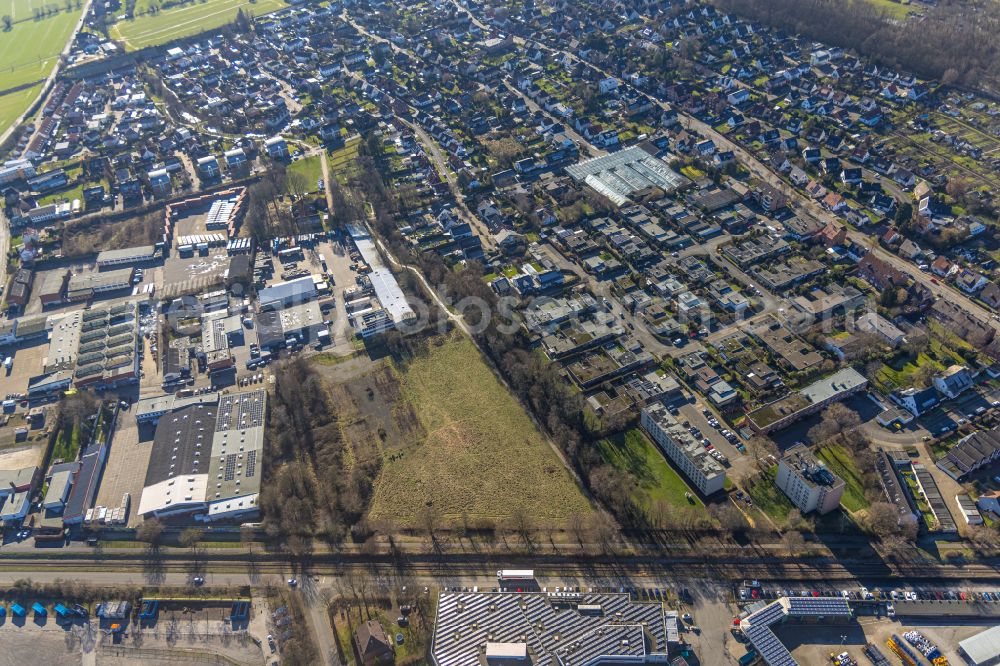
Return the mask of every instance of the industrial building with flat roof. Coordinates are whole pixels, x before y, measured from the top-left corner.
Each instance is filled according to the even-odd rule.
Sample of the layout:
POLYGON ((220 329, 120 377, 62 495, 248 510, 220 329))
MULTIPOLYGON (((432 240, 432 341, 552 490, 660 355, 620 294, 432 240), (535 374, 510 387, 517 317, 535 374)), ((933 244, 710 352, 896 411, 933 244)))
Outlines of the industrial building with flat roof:
POLYGON ((326 330, 321 309, 316 301, 310 301, 282 309, 259 312, 255 317, 258 342, 262 349, 276 349, 294 342, 300 344, 307 344, 317 339, 321 331, 326 330))
POLYGON ((135 273, 133 268, 124 268, 118 270, 95 273, 90 272, 71 275, 66 286, 66 299, 70 301, 77 301, 88 300, 100 294, 132 288, 132 280, 135 273))
POLYGON ((831 403, 842 400, 864 389, 868 384, 868 380, 853 368, 847 367, 812 383, 801 389, 748 413, 749 425, 756 431, 765 433, 779 430, 811 414, 818 412, 831 403))
POLYGON ((819 622, 850 620, 853 616, 849 603, 846 599, 839 597, 783 597, 752 612, 740 620, 740 628, 750 644, 768 666, 798 666, 798 662, 793 658, 788 650, 773 633, 772 626, 791 620, 819 622))
POLYGON ((368 277, 377 302, 371 302, 367 307, 359 309, 350 315, 350 321, 358 333, 364 338, 396 328, 415 319, 416 315, 407 301, 403 292, 391 271, 383 265, 381 257, 366 225, 360 223, 348 226, 348 231, 359 253, 371 270, 368 277))
POLYGON ((284 308, 299 304, 316 298, 317 294, 316 284, 312 275, 307 275, 290 281, 276 283, 269 287, 262 289, 258 292, 258 310, 262 312, 284 308))
POLYGON ((664 404, 657 403, 642 409, 640 422, 642 426, 665 455, 669 457, 684 473, 703 495, 710 495, 723 489, 726 478, 725 469, 693 435, 674 418, 664 404))
POLYGON ((99 253, 97 257, 96 262, 99 268, 104 268, 113 266, 133 264, 152 260, 155 256, 155 247, 151 245, 144 245, 135 247, 113 250, 106 250, 99 253))
POLYGON ((143 398, 139 399, 135 404, 133 412, 138 423, 148 422, 155 423, 164 415, 187 406, 196 404, 215 405, 218 401, 218 393, 212 393, 193 395, 185 397, 178 397, 174 394, 143 398))
POLYGON ((640 147, 634 146, 618 152, 586 160, 566 168, 566 172, 577 181, 587 185, 620 206, 628 202, 630 196, 638 192, 659 189, 670 195, 687 185, 689 181, 683 176, 673 171, 663 159, 656 157, 640 147))
POLYGON ((601 663, 627 664, 663 663, 667 660, 671 644, 679 644, 676 612, 665 613, 660 603, 633 603, 627 594, 561 593, 445 593, 439 595, 436 621, 431 650, 432 661, 437 666, 466 666, 483 663, 482 656, 491 664, 504 663, 523 656, 523 662, 539 666, 584 666, 601 663))
POLYGON ((263 440, 266 405, 266 390, 220 395, 216 403, 189 403, 159 416, 138 513, 145 517, 186 514, 199 521, 236 519, 257 513, 263 461, 263 440))
POLYGON ((993 666, 1000 663, 1000 625, 981 632, 958 643, 960 652, 970 666, 993 666))

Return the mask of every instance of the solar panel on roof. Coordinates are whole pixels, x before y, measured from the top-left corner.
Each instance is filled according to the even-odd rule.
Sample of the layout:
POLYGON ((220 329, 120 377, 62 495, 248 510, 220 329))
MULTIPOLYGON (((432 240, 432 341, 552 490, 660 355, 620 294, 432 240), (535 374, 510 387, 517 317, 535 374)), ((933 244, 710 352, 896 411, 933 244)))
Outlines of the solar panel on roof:
POLYGON ((224 481, 231 481, 235 478, 235 474, 237 458, 237 454, 227 454, 225 462, 224 477, 224 481))

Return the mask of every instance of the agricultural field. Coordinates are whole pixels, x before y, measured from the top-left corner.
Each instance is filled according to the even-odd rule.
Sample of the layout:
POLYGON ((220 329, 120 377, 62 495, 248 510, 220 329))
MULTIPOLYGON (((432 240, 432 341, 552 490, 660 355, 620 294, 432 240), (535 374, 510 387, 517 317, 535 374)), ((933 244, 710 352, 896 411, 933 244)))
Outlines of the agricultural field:
POLYGON ((403 400, 382 409, 405 417, 412 411, 422 434, 411 439, 408 447, 384 458, 381 474, 376 482, 368 517, 374 520, 387 519, 402 527, 419 525, 419 517, 430 508, 442 523, 457 523, 465 513, 471 524, 501 521, 518 514, 528 516, 534 527, 563 527, 572 514, 590 514, 591 507, 558 457, 542 437, 519 402, 500 383, 470 340, 457 335, 432 341, 427 352, 396 366, 403 400))
POLYGON ((259 16, 273 12, 287 6, 283 0, 207 0, 199 3, 192 3, 161 10, 154 14, 138 14, 141 7, 137 5, 136 18, 119 21, 111 27, 109 33, 112 38, 122 42, 128 51, 164 44, 177 39, 212 30, 233 21, 241 8, 249 16, 259 16))
POLYGON ((21 89, 15 92, 0 96, 0 133, 6 131, 20 116, 31 104, 38 95, 42 87, 41 84, 21 89))

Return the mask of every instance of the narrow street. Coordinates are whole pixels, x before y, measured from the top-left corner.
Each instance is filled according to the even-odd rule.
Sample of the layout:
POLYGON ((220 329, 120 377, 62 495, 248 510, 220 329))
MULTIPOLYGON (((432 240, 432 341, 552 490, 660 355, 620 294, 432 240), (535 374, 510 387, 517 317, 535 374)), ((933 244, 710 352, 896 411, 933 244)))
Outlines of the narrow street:
POLYGON ((326 666, 340 666, 341 662, 336 647, 336 639, 334 635, 328 612, 328 596, 313 580, 303 580, 300 584, 301 597, 307 614, 307 619, 311 627, 311 631, 315 639, 315 646, 322 664, 326 666))

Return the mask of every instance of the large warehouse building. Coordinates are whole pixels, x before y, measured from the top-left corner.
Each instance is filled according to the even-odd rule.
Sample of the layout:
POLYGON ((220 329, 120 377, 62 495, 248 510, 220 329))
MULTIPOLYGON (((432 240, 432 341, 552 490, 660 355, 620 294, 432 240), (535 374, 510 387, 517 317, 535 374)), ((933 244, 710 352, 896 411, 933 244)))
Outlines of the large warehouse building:
POLYGON ((959 643, 959 648, 962 655, 971 666, 994 666, 1000 663, 1000 625, 981 632, 964 640, 959 643))
POLYGON ((106 250, 99 253, 96 260, 98 267, 102 269, 118 266, 133 265, 138 263, 151 261, 156 255, 156 250, 154 246, 150 245, 140 246, 114 250, 106 250))
POLYGON ((78 387, 111 388, 136 382, 139 376, 140 360, 140 326, 138 305, 133 302, 73 312, 59 318, 52 318, 47 354, 44 360, 43 373, 29 379, 29 395, 40 395, 66 389, 72 386, 78 387))
POLYGON ((436 666, 465 666, 484 663, 495 664, 523 663, 539 666, 586 666, 594 664, 637 664, 666 663, 671 646, 677 648, 680 642, 676 611, 665 612, 660 603, 633 603, 627 594, 591 593, 446 593, 440 595, 431 651, 432 661, 436 666))
POLYGON ((794 659, 789 651, 774 634, 772 627, 788 621, 816 624, 843 623, 853 621, 853 614, 848 600, 841 597, 783 597, 753 612, 741 619, 740 628, 751 646, 768 666, 798 666, 799 662, 794 659))
POLYGON ((587 185, 619 206, 626 204, 632 194, 658 189, 670 195, 690 183, 688 179, 674 171, 664 160, 649 153, 641 147, 634 146, 611 154, 588 159, 566 168, 566 172, 577 182, 587 185))
POLYGON ((266 405, 266 390, 221 395, 216 403, 200 402, 186 404, 159 416, 149 464, 139 506, 142 517, 188 515, 199 521, 242 519, 257 513, 263 461, 263 441, 266 405))

